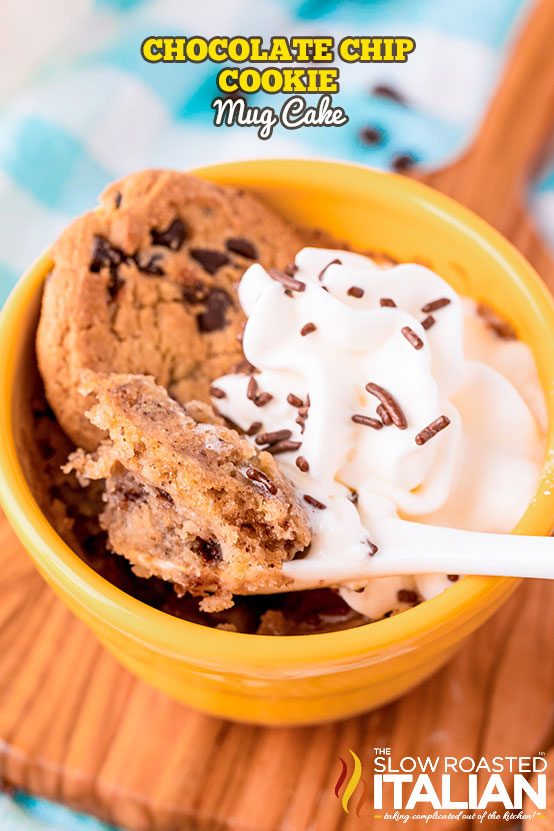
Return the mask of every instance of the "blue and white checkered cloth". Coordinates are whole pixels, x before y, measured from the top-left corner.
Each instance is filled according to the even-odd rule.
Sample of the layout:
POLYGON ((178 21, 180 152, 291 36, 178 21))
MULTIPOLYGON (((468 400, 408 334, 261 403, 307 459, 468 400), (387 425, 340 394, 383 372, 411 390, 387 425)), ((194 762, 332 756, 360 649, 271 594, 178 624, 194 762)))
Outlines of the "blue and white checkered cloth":
MULTIPOLYGON (((479 123, 505 60, 508 46, 528 6, 527 0, 321 0, 202 0, 29 0, 25 3, 12 0, 3 11, 0 52, 0 305, 22 271, 74 215, 94 205, 98 194, 109 181, 139 168, 155 166, 186 168, 215 161, 262 156, 322 156, 351 160, 382 168, 389 167, 395 156, 408 153, 424 165, 436 165, 459 153, 479 123), (340 65, 342 90, 335 100, 350 116, 349 124, 339 129, 306 128, 298 131, 277 130, 271 139, 261 143, 254 128, 213 128, 210 102, 216 94, 217 67, 209 65, 149 65, 140 58, 140 43, 149 34, 214 35, 331 34, 337 39, 346 34, 411 35, 418 46, 405 65, 340 65), (378 86, 394 89, 402 102, 374 92, 378 86), (362 140, 364 128, 374 128, 372 142, 362 140)), ((0 828, 4 831, 45 831, 49 829, 99 830, 97 822, 20 794, 12 798, 0 795, 0 828)), ((554 244, 554 167, 549 167, 534 188, 532 202, 538 224, 554 244)), ((263 103, 263 96, 253 96, 253 103, 263 103)))

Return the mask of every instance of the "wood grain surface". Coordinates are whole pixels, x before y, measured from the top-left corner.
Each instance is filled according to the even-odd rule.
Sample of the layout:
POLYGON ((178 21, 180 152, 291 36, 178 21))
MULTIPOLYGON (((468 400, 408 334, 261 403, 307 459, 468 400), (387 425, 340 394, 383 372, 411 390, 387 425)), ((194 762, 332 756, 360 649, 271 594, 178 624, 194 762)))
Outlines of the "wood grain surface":
MULTIPOLYGON (((548 750, 552 768, 554 759, 554 586, 541 581, 527 581, 486 626, 470 638, 452 662, 431 680, 396 703, 356 719, 320 727, 277 729, 238 726, 191 712, 131 677, 103 650, 80 622, 74 620, 41 580, 2 517, 0 521, 0 776, 5 783, 60 801, 136 831, 323 831, 391 827, 355 797, 347 815, 333 791, 340 771, 339 758, 352 749, 364 759, 376 747, 391 746, 397 759, 405 755, 529 755, 548 750)), ((511 238, 554 289, 554 264, 535 232, 525 206, 526 186, 553 127, 554 112, 554 0, 542 0, 531 15, 485 123, 467 155, 448 169, 420 177, 471 206, 511 238)), ((413 820, 405 827, 467 830, 480 824, 444 820, 427 825, 413 820)), ((525 823, 525 831, 554 830, 554 803, 546 814, 525 823)))

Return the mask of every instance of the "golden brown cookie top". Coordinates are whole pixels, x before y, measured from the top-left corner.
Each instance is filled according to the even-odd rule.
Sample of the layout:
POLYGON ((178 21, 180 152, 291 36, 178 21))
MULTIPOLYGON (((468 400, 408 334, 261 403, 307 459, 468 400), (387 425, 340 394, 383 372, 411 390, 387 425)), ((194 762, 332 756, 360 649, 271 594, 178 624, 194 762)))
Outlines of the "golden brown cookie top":
POLYGON ((37 354, 48 398, 61 425, 74 442, 92 450, 103 436, 83 415, 87 405, 76 391, 83 370, 151 374, 181 402, 194 398, 207 401, 210 381, 227 372, 243 356, 238 338, 244 321, 236 296, 236 286, 245 269, 257 260, 267 267, 283 268, 303 245, 299 233, 255 197, 243 191, 215 185, 185 173, 149 169, 112 184, 101 196, 100 207, 74 221, 53 247, 54 267, 46 283, 37 340, 37 354))

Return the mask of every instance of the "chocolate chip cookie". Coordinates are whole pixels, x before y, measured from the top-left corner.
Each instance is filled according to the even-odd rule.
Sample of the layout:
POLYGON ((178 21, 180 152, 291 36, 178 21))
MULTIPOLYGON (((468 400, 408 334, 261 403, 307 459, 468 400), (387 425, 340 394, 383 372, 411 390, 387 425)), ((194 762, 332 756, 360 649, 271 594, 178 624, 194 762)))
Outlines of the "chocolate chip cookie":
POLYGON ((232 606, 234 593, 266 593, 285 588, 287 579, 281 574, 281 564, 304 551, 312 539, 307 514, 294 489, 269 453, 257 450, 234 430, 227 428, 208 406, 196 401, 184 407, 169 397, 166 390, 145 376, 86 374, 80 392, 96 401, 87 416, 100 431, 107 431, 110 437, 91 454, 79 449, 71 456, 65 471, 75 470, 85 486, 91 480, 106 479, 106 506, 100 517, 100 525, 107 531, 111 548, 128 559, 140 577, 156 576, 173 583, 179 593, 202 595, 201 610, 215 611, 232 606))
POLYGON ((100 206, 72 223, 53 248, 54 267, 46 283, 37 340, 38 361, 49 401, 63 429, 76 444, 94 450, 103 435, 83 414, 89 404, 76 390, 83 370, 150 374, 182 403, 194 398, 208 402, 210 381, 228 371, 243 357, 239 337, 244 320, 236 297, 236 286, 246 268, 257 260, 267 267, 284 268, 304 244, 298 232, 249 193, 216 185, 184 173, 149 170, 128 177, 110 186, 101 196, 100 206))

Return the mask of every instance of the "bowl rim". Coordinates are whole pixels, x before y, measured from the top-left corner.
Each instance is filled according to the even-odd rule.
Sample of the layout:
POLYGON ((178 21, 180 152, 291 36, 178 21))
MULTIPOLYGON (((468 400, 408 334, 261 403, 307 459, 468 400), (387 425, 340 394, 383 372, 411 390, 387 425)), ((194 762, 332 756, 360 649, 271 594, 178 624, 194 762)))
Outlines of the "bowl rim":
MULTIPOLYGON (((48 249, 25 271, 0 312, 0 370, 0 500, 8 520, 44 575, 68 597, 72 608, 99 619, 117 631, 164 654, 209 666, 222 664, 280 668, 296 665, 338 663, 395 647, 403 653, 419 638, 437 639, 444 628, 454 630, 461 612, 509 593, 520 581, 514 578, 469 576, 455 583, 439 595, 390 618, 339 631, 281 637, 224 631, 178 618, 154 608, 124 592, 96 573, 61 539, 38 506, 23 473, 14 443, 11 390, 15 383, 15 350, 9 348, 21 335, 21 325, 28 325, 25 312, 34 301, 52 264, 48 249)), ((553 366, 549 385, 543 385, 549 411, 549 427, 545 463, 535 496, 512 534, 549 534, 554 524, 554 500, 553 471, 547 464, 554 454, 554 300, 532 267, 510 242, 477 215, 450 198, 415 180, 353 163, 321 159, 281 159, 273 158, 220 163, 189 170, 192 174, 217 181, 246 173, 250 176, 276 165, 314 171, 331 166, 339 173, 348 170, 396 190, 400 196, 443 216, 486 247, 510 274, 524 300, 533 305, 536 318, 541 320, 544 338, 542 346, 550 356, 549 365, 553 366)))

